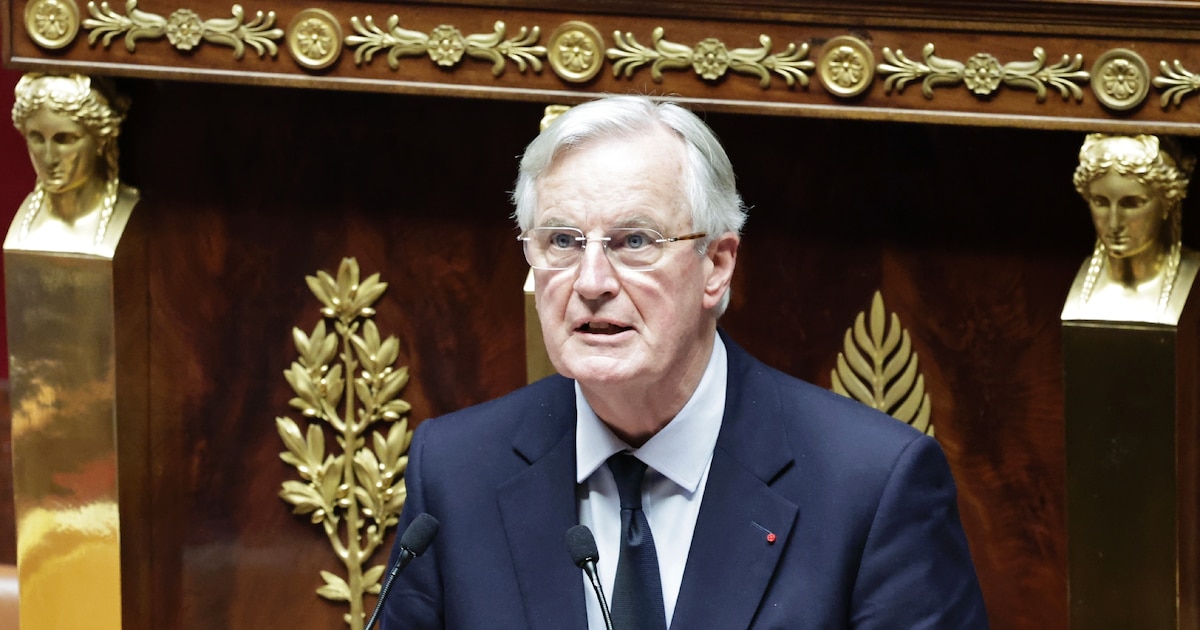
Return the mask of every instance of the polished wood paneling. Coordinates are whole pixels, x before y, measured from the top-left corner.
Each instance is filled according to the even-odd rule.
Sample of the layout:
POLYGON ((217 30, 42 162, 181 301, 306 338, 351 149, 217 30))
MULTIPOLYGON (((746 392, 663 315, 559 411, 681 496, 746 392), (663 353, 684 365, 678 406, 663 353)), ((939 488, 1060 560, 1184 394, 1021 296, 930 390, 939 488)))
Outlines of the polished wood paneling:
POLYGON ((283 449, 273 418, 293 414, 283 370, 296 358, 290 328, 313 329, 320 307, 303 280, 318 269, 335 271, 342 256, 356 256, 365 274, 380 272, 390 285, 375 318, 383 333, 400 337, 402 363, 414 377, 402 396, 412 404, 414 422, 493 397, 524 383, 521 285, 526 271, 510 220, 506 194, 514 177, 513 158, 531 137, 542 111, 534 106, 265 89, 203 87, 145 82, 130 85, 136 105, 125 136, 125 176, 143 189, 142 217, 150 223, 153 453, 156 472, 156 582, 163 590, 155 615, 160 628, 339 627, 345 609, 316 598, 320 569, 342 573, 323 534, 276 497, 282 481, 297 475, 276 456, 283 449))

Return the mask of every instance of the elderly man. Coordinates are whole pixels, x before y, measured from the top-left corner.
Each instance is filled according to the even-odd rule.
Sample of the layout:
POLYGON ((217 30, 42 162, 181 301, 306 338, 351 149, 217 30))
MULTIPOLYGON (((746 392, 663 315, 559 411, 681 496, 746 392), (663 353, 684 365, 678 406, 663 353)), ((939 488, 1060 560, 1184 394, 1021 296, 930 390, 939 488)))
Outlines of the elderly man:
POLYGON ((987 628, 986 614, 956 507, 956 491, 945 458, 935 442, 894 419, 773 370, 738 348, 716 325, 726 304, 745 213, 728 159, 711 129, 686 109, 633 96, 606 97, 571 109, 531 143, 522 159, 514 198, 524 254, 535 273, 537 307, 548 352, 558 374, 493 401, 420 424, 411 446, 402 529, 424 511, 440 520, 443 528, 429 551, 400 574, 385 605, 383 628, 536 629, 605 628, 610 619, 599 591, 611 595, 611 627, 668 629, 987 628), (575 566, 563 534, 579 523, 591 528, 599 553, 599 590, 575 566))

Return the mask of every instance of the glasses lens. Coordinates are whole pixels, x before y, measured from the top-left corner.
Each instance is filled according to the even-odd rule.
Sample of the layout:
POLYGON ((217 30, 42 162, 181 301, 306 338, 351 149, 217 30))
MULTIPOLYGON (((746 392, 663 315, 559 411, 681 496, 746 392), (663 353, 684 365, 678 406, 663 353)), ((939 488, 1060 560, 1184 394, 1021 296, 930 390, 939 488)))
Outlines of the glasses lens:
POLYGON ((583 233, 577 229, 567 228, 547 227, 549 228, 535 228, 529 231, 525 243, 526 258, 534 268, 553 269, 564 269, 572 266, 579 260, 582 247, 583 233))
POLYGON ((657 263, 662 254, 662 242, 664 238, 659 232, 644 228, 616 228, 608 230, 608 252, 610 259, 627 268, 635 270, 651 268, 657 263))

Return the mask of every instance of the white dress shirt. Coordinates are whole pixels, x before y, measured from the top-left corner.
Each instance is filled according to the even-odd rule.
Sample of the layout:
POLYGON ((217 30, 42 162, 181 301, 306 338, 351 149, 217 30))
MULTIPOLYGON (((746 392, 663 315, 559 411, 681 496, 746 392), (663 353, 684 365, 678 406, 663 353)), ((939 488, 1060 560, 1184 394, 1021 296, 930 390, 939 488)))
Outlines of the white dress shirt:
MULTIPOLYGON (((612 596, 618 561, 621 532, 619 496, 614 478, 605 464, 610 455, 627 450, 648 466, 643 487, 643 509, 651 527, 659 565, 667 627, 671 623, 724 411, 727 381, 727 356, 725 347, 719 336, 715 336, 713 351, 698 387, 676 417, 640 448, 634 450, 610 431, 586 401, 579 386, 575 383, 577 414, 576 449, 579 522, 592 530, 599 550, 598 573, 607 599, 612 596)), ((581 572, 590 630, 605 630, 600 604, 586 576, 581 572)))

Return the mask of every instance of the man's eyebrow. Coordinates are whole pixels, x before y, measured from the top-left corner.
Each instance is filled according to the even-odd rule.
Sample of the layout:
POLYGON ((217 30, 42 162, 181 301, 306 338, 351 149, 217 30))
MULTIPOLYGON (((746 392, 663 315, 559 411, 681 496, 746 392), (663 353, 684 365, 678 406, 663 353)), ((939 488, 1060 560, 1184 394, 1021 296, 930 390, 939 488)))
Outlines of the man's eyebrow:
MULTIPOLYGON (((645 214, 637 214, 621 218, 610 224, 603 226, 606 228, 646 228, 661 231, 660 223, 656 220, 645 214)), ((578 225, 561 217, 551 215, 542 219, 535 227, 558 227, 580 229, 578 225)))
POLYGON ((575 228, 576 226, 564 219, 554 216, 549 216, 551 217, 544 218, 542 222, 535 227, 568 227, 575 228))
POLYGON ((640 228, 647 228, 659 230, 659 223, 647 216, 638 214, 626 217, 609 226, 615 228, 629 228, 633 227, 640 228))

